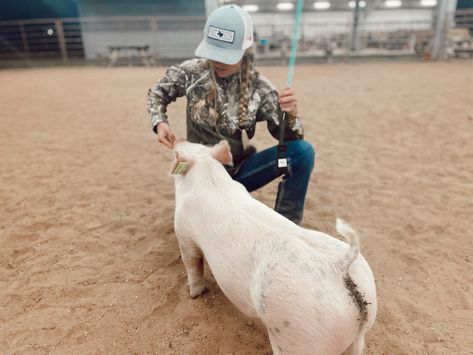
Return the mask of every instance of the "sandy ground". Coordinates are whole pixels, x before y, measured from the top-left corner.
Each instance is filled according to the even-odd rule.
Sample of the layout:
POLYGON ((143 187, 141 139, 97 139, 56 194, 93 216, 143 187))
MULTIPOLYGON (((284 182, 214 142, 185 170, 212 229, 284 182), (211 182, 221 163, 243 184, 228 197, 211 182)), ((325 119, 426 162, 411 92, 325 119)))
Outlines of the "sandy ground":
MULTIPOLYGON (((185 275, 173 229, 174 191, 169 169, 173 155, 158 143, 151 131, 146 110, 146 90, 162 75, 164 68, 55 68, 0 71, 0 354, 271 354, 266 332, 251 324, 224 296, 207 270, 210 292, 197 300, 189 299, 185 275)), ((306 127, 306 138, 316 146, 317 162, 308 193, 305 226, 334 234, 335 216, 344 217, 362 234, 362 250, 373 269, 377 281, 379 309, 377 321, 367 339, 367 354, 473 354, 473 341, 473 83, 473 61, 436 64, 408 63, 319 65, 297 67, 294 85, 306 127)), ((171 123, 178 135, 184 136, 184 99, 170 106, 171 123)), ((259 68, 280 88, 285 84, 286 68, 259 68)), ((260 149, 275 143, 262 124, 258 129, 256 143, 260 149)), ((276 183, 253 194, 272 207, 276 183)))

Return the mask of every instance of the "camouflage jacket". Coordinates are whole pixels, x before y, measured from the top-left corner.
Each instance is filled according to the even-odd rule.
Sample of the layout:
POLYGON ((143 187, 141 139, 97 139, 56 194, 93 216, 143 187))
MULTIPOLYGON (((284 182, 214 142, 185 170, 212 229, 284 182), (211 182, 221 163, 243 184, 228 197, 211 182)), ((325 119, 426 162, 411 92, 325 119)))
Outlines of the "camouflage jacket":
MULTIPOLYGON (((191 59, 179 65, 172 66, 166 71, 165 76, 154 85, 148 92, 148 110, 151 115, 152 128, 156 132, 157 125, 162 122, 168 123, 167 113, 167 105, 179 97, 186 96, 187 100, 186 122, 187 126, 187 139, 191 142, 213 145, 225 138, 230 144, 235 167, 229 171, 231 172, 250 154, 243 150, 242 133, 238 117, 240 74, 236 73, 226 78, 216 77, 217 87, 216 110, 219 116, 216 122, 207 114, 199 115, 193 114, 192 106, 207 96, 211 83, 211 78, 205 59, 191 59)), ((282 114, 278 102, 278 93, 273 85, 263 75, 256 73, 250 92, 247 117, 243 128, 247 131, 250 140, 254 135, 257 122, 266 121, 268 130, 274 138, 279 139, 279 124, 282 114)), ((295 118, 286 128, 285 140, 303 139, 303 130, 299 118, 295 118)))

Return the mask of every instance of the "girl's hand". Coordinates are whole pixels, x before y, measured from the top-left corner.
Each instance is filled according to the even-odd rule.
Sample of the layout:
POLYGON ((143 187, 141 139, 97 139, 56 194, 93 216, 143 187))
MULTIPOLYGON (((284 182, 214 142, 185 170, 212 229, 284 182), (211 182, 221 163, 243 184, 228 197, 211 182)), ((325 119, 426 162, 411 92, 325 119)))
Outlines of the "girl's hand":
POLYGON ((158 141, 162 144, 171 149, 173 149, 174 145, 176 141, 176 138, 172 131, 167 123, 163 122, 160 122, 157 127, 157 131, 158 141))
POLYGON ((279 99, 278 101, 282 111, 286 112, 288 113, 290 117, 288 118, 292 119, 296 117, 297 115, 297 100, 291 88, 284 88, 279 94, 279 99))

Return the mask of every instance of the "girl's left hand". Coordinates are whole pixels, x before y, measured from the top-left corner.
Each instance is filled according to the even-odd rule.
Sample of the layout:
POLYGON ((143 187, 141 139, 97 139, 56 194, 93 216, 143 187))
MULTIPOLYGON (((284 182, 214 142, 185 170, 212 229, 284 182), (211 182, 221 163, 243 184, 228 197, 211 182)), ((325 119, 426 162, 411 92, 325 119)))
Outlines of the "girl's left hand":
POLYGON ((278 101, 282 111, 286 112, 289 114, 290 118, 295 118, 297 115, 297 100, 294 93, 291 88, 284 88, 279 94, 279 99, 278 101))

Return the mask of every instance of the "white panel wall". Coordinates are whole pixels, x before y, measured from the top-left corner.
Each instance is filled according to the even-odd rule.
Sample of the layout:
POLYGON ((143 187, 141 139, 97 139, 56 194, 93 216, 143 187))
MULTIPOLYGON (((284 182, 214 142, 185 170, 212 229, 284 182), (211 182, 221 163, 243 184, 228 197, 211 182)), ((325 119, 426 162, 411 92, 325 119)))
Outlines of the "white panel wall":
POLYGON ((108 51, 108 46, 144 46, 148 45, 150 48, 150 52, 161 58, 188 58, 193 57, 195 49, 203 37, 201 31, 178 31, 180 32, 160 31, 157 33, 150 31, 128 31, 123 33, 119 33, 112 31, 102 31, 100 32, 83 32, 83 40, 86 59, 96 59, 100 55, 107 55, 108 51))
POLYGON ((204 23, 201 24, 194 22, 190 28, 184 24, 181 26, 178 21, 173 22, 176 29, 170 29, 168 24, 163 24, 163 26, 168 28, 160 28, 160 23, 158 22, 157 29, 153 30, 151 22, 152 18, 140 18, 130 21, 129 17, 125 22, 119 19, 107 18, 102 20, 95 18, 92 20, 82 20, 82 32, 85 55, 86 59, 97 59, 98 56, 103 56, 108 55, 108 46, 150 46, 150 53, 164 59, 171 58, 188 58, 193 57, 195 49, 202 38, 202 30, 204 23))
POLYGON ((369 30, 386 31, 402 29, 409 29, 413 30, 420 29, 432 29, 434 11, 430 9, 408 10, 377 10, 372 12, 366 21, 365 29, 369 30))

